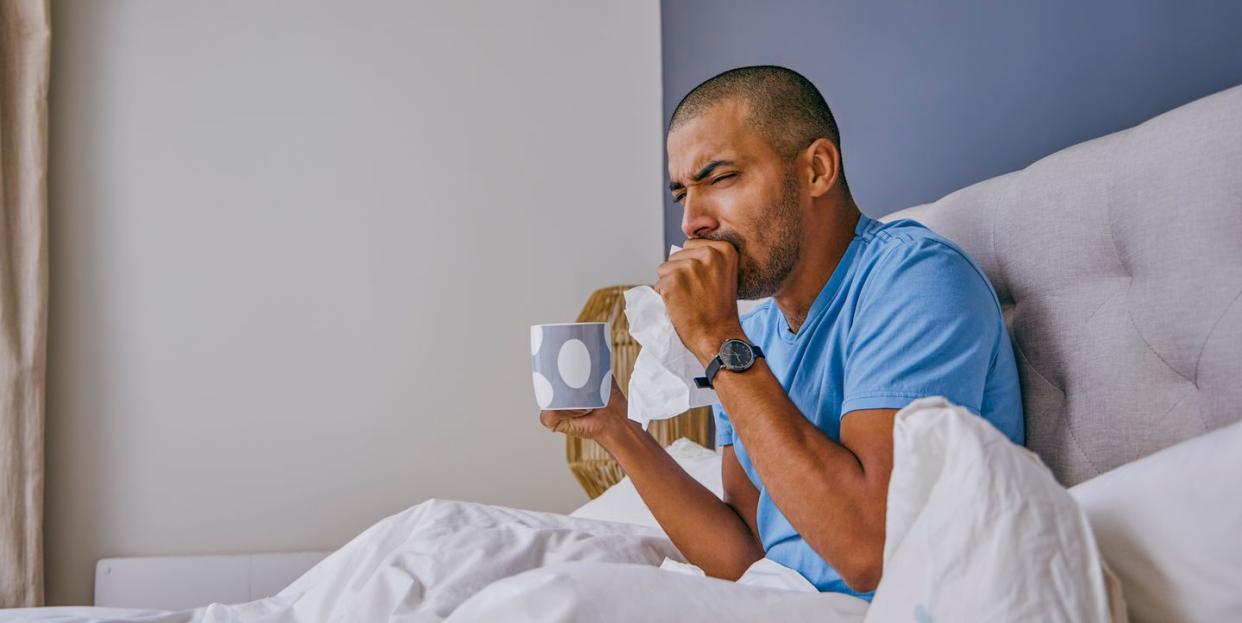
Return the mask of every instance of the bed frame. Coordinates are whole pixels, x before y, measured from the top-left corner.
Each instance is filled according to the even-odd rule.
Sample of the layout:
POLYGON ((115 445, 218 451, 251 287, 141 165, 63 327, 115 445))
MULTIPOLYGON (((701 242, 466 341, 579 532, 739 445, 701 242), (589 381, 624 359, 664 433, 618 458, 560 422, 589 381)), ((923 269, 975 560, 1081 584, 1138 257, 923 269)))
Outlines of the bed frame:
POLYGON ((192 609, 213 603, 241 603, 274 595, 328 555, 331 552, 300 552, 294 553, 109 558, 100 560, 96 567, 94 605, 109 607, 166 610, 192 609))

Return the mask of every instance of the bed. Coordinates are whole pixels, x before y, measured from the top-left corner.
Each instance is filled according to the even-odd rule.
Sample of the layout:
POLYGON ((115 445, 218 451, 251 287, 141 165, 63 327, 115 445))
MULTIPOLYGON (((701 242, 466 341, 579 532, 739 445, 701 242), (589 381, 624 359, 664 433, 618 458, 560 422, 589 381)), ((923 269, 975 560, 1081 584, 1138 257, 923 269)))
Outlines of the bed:
MULTIPOLYGON (((1018 358, 1031 454, 1004 454, 1017 470, 1032 470, 1016 485, 1018 494, 1061 509, 1042 517, 1072 532, 1079 517, 1085 532, 1062 552, 1103 568, 1088 573, 1109 595, 1111 609, 1098 620, 1173 621, 1242 619, 1242 541, 1235 533, 1242 520, 1242 347, 1242 86, 1179 107, 1131 129, 1073 146, 1019 170, 887 217, 917 219, 963 246, 987 272, 1001 300, 1018 358)), ((884 579, 872 606, 780 585, 777 576, 742 585, 696 576, 659 529, 624 478, 569 516, 442 500, 430 500, 382 521, 267 600, 169 613, 98 609, 37 609, 0 612, 0 621, 301 621, 317 611, 326 620, 453 621, 490 620, 500 612, 505 620, 955 620, 942 614, 952 583, 938 584, 919 575, 933 556, 886 545, 884 579), (364 568, 376 590, 359 594, 364 568), (430 562, 434 555, 452 557, 452 567, 430 562), (923 601, 902 600, 922 590, 923 601)), ((719 495, 719 454, 686 440, 668 448, 689 472, 719 495)), ((969 424, 953 417, 951 405, 926 404, 916 411, 941 415, 909 419, 910 431, 934 434, 969 424)), ((893 518, 910 505, 890 487, 889 533, 938 535, 915 515, 893 518)), ((1067 620, 1061 600, 1016 604, 1001 620, 1067 620)), ((927 462, 894 468, 894 487, 915 486, 928 472, 927 462)), ((1040 587, 1011 567, 995 567, 993 575, 1016 586, 1040 587)), ((955 454, 987 431, 944 434, 955 454)), ((962 494, 944 480, 938 493, 962 494)), ((998 562, 979 558, 971 568, 998 562)), ((973 537, 987 544, 988 529, 973 537)), ((1041 580, 1049 588, 1061 576, 1041 580)))

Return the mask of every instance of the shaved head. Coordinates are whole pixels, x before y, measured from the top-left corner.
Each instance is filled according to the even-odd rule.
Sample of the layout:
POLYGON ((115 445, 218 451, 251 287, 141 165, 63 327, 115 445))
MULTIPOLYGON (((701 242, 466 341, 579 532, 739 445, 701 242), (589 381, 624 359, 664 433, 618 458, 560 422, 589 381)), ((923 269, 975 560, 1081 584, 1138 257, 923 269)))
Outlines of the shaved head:
MULTIPOLYGON (((747 108, 747 121, 772 147, 781 157, 790 158, 819 138, 828 138, 840 151, 840 136, 834 116, 819 90, 807 78, 792 70, 777 66, 753 66, 729 70, 702 83, 685 96, 674 110, 668 130, 670 134, 689 121, 700 116, 717 105, 727 101, 739 102, 747 108)), ((842 162, 840 174, 841 188, 848 193, 842 162)))

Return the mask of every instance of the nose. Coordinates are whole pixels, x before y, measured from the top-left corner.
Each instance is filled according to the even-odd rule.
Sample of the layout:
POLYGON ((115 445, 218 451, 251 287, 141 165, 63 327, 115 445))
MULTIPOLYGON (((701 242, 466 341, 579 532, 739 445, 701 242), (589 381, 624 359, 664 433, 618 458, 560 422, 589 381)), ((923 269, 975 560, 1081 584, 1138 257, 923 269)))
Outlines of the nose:
POLYGON ((681 228, 687 238, 695 238, 715 230, 719 225, 717 220, 711 213, 704 202, 692 200, 688 192, 683 202, 683 216, 681 228))

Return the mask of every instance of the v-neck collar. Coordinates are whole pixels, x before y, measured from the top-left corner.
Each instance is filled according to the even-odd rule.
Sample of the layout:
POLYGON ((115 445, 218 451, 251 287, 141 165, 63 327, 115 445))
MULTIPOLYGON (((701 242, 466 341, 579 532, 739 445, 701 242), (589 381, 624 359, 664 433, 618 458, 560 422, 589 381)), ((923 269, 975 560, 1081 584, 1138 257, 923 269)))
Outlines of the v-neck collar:
POLYGON ((820 315, 839 289, 856 255, 862 235, 877 221, 860 212, 858 222, 855 227, 855 235, 835 267, 832 274, 814 301, 797 333, 792 333, 784 313, 773 299, 772 304, 777 316, 777 333, 785 343, 796 343, 806 332, 806 328, 820 315))

